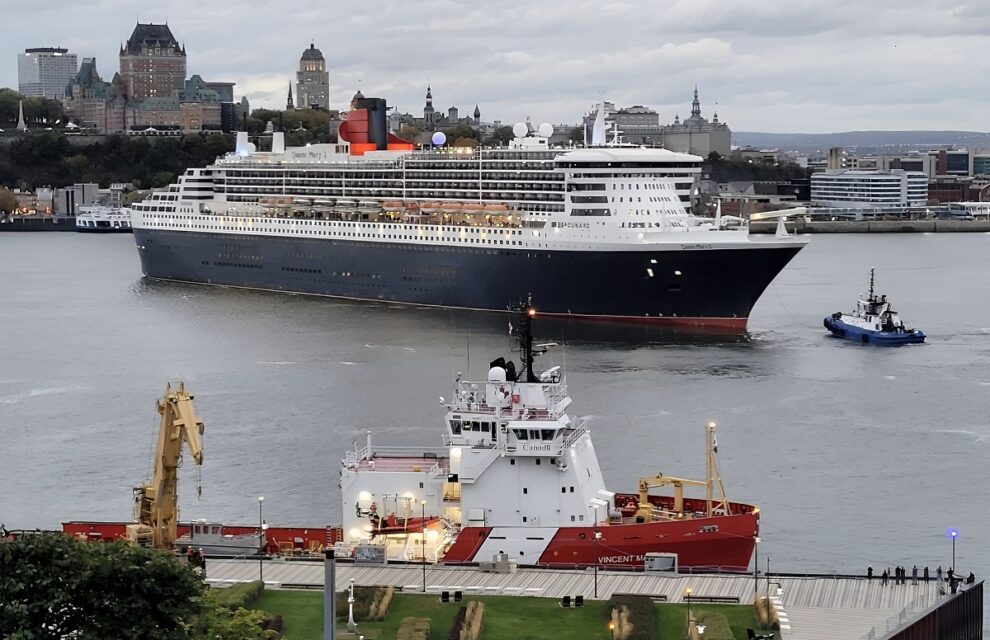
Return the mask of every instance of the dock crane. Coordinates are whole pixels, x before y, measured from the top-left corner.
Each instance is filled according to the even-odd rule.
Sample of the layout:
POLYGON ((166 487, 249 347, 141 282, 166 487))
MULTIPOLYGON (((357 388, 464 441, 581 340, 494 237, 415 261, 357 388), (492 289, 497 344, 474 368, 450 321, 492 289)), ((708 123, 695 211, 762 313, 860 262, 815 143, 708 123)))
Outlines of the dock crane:
POLYGON ((183 463, 182 448, 184 442, 197 465, 202 465, 203 457, 201 438, 204 432, 204 423, 196 414, 193 404, 193 397, 180 381, 177 388, 167 385, 164 398, 157 402, 157 410, 161 417, 153 463, 152 477, 150 481, 134 488, 134 522, 126 526, 126 539, 134 545, 158 549, 173 549, 177 535, 178 508, 177 501, 178 478, 177 471, 183 463))

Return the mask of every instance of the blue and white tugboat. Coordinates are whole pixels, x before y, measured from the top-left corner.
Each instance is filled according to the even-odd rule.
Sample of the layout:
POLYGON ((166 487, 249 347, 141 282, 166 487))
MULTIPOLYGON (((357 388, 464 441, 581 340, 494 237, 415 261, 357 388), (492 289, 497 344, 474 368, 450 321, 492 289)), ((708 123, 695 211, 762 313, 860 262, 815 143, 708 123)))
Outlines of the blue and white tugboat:
POLYGON ((868 297, 857 301, 857 308, 850 314, 836 312, 824 319, 824 326, 835 336, 852 340, 866 344, 895 346, 903 344, 924 343, 925 335, 920 329, 908 329, 895 311, 885 295, 877 295, 874 291, 874 270, 871 269, 870 287, 868 297))

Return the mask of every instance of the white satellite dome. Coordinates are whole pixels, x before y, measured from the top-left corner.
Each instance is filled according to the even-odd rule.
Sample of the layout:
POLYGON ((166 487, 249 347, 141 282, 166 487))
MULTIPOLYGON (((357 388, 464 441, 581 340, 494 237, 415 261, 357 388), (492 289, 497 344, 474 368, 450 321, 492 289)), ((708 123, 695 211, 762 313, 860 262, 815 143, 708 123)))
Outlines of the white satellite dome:
POLYGON ((539 136, 546 138, 552 137, 554 130, 553 126, 549 123, 545 122, 540 124, 537 131, 539 136))
POLYGON ((519 122, 514 125, 512 129, 513 135, 518 138, 525 137, 529 132, 529 128, 525 123, 519 122))

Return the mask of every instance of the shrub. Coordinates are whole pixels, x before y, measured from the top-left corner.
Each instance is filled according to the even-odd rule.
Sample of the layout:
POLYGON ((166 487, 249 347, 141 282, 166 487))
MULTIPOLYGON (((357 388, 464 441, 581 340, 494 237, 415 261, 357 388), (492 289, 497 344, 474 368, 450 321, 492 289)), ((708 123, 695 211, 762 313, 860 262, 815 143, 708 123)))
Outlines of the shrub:
POLYGON ((464 623, 461 630, 460 636, 460 640, 477 640, 480 636, 484 612, 484 603, 477 601, 470 601, 466 608, 464 623))
POLYGON ((391 585, 385 588, 381 588, 377 589, 369 611, 369 619, 376 621, 381 621, 385 619, 389 610, 395 591, 395 587, 391 585))
POLYGON ((430 619, 426 618, 407 617, 402 620, 396 634, 396 640, 430 640, 430 636, 431 626, 430 619))
POLYGON ((217 602, 221 605, 231 610, 235 611, 240 608, 250 609, 255 602, 260 598, 264 591, 264 584, 261 580, 252 582, 236 584, 230 587, 216 590, 217 596, 217 602))
POLYGON ((466 606, 461 606, 456 615, 450 632, 448 635, 448 640, 460 640, 462 629, 463 629, 466 616, 467 608, 466 606))
MULTIPOLYGON (((627 635, 621 636, 626 640, 656 640, 655 608, 653 603, 648 597, 623 595, 612 597, 611 602, 613 609, 617 609, 619 618, 615 620, 617 625, 620 620, 626 628, 627 635)), ((621 638, 616 632, 616 639, 621 638)), ((616 631, 619 631, 618 625, 616 631)))
MULTIPOLYGON (((356 586, 354 589, 354 621, 371 620, 370 611, 376 595, 380 588, 375 586, 356 586)), ((336 594, 336 604, 337 618, 343 620, 348 619, 348 591, 345 590, 336 594)))

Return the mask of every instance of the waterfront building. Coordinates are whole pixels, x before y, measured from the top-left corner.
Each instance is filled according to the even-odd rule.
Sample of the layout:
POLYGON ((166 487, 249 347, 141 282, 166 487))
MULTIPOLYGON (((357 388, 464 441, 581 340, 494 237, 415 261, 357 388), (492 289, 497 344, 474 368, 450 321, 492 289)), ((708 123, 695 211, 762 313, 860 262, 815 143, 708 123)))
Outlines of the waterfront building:
MULTIPOLYGON (((330 105, 329 84, 329 75, 323 53, 311 43, 310 47, 303 51, 296 76, 297 80, 295 104, 300 108, 314 108, 329 109, 330 105)), ((291 86, 290 88, 290 102, 291 100, 291 86)))
POLYGON ((65 99, 66 113, 73 119, 102 133, 122 132, 127 130, 134 121, 134 113, 129 107, 126 85, 119 73, 115 74, 111 82, 104 81, 100 76, 95 58, 84 58, 77 74, 65 87, 65 99))
POLYGON ((64 48, 43 47, 26 49, 23 54, 18 54, 18 92, 26 97, 35 97, 61 100, 64 96, 66 86, 76 74, 78 67, 76 54, 70 53, 64 48))
POLYGON ((900 170, 880 171, 846 170, 831 170, 824 173, 813 174, 811 178, 811 202, 819 206, 845 208, 901 209, 913 207, 924 207, 928 200, 928 179, 923 173, 900 170))

